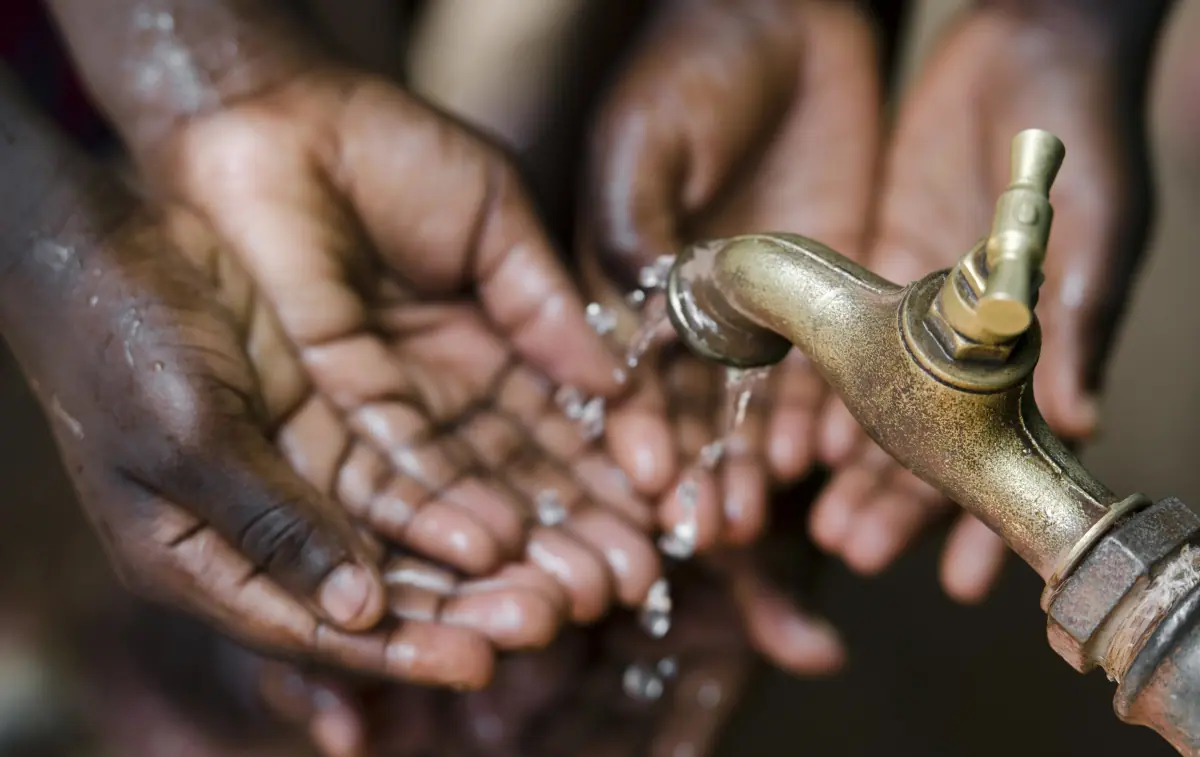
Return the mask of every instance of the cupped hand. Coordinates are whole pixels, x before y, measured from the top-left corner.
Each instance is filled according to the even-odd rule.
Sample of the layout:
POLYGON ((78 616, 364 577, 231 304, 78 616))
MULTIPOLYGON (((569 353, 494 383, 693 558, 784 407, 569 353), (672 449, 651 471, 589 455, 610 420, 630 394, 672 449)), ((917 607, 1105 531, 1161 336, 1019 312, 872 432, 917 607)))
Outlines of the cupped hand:
MULTIPOLYGON (((1008 184, 1011 140, 1020 130, 1033 127, 1049 130, 1066 143, 1066 158, 1050 195, 1055 214, 1037 311, 1043 330, 1042 356, 1034 380, 1037 402, 1050 426, 1066 440, 1085 441, 1096 428, 1096 380, 1127 293, 1134 264, 1145 242, 1149 207, 1148 166, 1137 78, 1112 51, 1111 30, 1095 30, 1082 20, 1065 28, 985 7, 971 11, 952 28, 905 99, 891 144, 879 208, 876 238, 865 260, 870 269, 902 285, 953 263, 989 231, 995 200, 1008 184)), ((899 467, 863 435, 843 405, 834 402, 822 417, 820 456, 838 472, 812 513, 812 531, 817 542, 862 572, 876 572, 892 561, 933 516, 944 511, 946 503, 936 492, 899 467)), ((981 600, 999 573, 1006 550, 1002 542, 976 519, 964 515, 952 532, 943 557, 940 577, 949 594, 964 601, 981 600)))
MULTIPOLYGON (((751 3, 699 0, 669 5, 608 98, 593 138, 593 158, 581 253, 590 288, 599 300, 620 309, 624 293, 637 285, 639 269, 697 239, 771 230, 798 232, 821 240, 852 256, 860 253, 875 171, 880 112, 876 51, 870 27, 853 4, 779 0, 751 3)), ((684 528, 695 549, 749 542, 763 530, 771 484, 796 482, 814 463, 816 419, 825 388, 802 356, 794 354, 775 370, 747 409, 745 421, 712 471, 695 462, 723 432, 736 403, 726 401, 724 370, 674 349, 648 359, 660 380, 646 378, 612 427, 646 440, 643 448, 625 450, 620 461, 642 493, 671 492, 660 511, 662 528, 678 533, 684 528)), ((636 315, 623 309, 626 335, 636 315)))
POLYGON ((547 649, 511 656, 499 663, 494 681, 484 691, 461 694, 434 692, 409 686, 370 684, 279 665, 267 665, 260 682, 264 700, 283 719, 307 733, 325 757, 357 757, 368 754, 411 755, 547 755, 710 754, 743 695, 753 664, 746 634, 728 619, 735 608, 733 595, 722 578, 690 566, 674 578, 677 591, 672 630, 664 639, 651 639, 630 616, 619 616, 591 629, 571 629, 547 649))
MULTIPOLYGON (((8 338, 49 417, 78 495, 125 582, 154 599, 181 606, 257 647, 333 660, 358 643, 352 633, 374 626, 385 610, 384 588, 368 544, 357 535, 347 515, 327 497, 297 476, 271 443, 266 409, 273 394, 261 381, 252 354, 256 338, 269 343, 276 325, 265 312, 252 324, 221 306, 220 294, 194 262, 209 256, 210 243, 195 220, 162 221, 142 209, 118 214, 119 221, 98 223, 82 208, 69 224, 100 229, 89 233, 66 231, 56 239, 39 242, 31 255, 5 273, 5 306, 8 338)), ((110 198, 121 190, 108 185, 106 201, 133 206, 110 198)))
MULTIPOLYGON (((285 83, 181 124, 145 161, 158 191, 200 214, 250 275, 245 300, 277 315, 283 339, 260 347, 264 360, 282 359, 263 374, 273 390, 269 416, 286 458, 316 489, 337 500, 370 531, 442 572, 459 600, 422 604, 430 619, 477 628, 502 649, 546 643, 564 617, 580 623, 597 619, 611 603, 639 604, 660 572, 650 536, 654 514, 605 451, 602 402, 623 392, 617 361, 588 324, 580 298, 558 263, 512 168, 499 152, 388 82, 337 67, 299 72, 285 83), (562 389, 576 389, 583 399, 565 413, 562 389), (473 602, 460 599, 464 593, 489 595, 473 602)), ((635 449, 641 441, 613 428, 606 434, 610 446, 635 449)), ((398 593, 413 573, 400 571, 398 593)))

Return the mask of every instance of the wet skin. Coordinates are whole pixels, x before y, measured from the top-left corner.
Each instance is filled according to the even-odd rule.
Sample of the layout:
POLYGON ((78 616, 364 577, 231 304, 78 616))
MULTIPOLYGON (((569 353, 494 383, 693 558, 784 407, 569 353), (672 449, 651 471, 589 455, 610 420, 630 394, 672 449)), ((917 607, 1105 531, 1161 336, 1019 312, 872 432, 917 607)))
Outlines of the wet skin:
MULTIPOLYGON (((671 23, 669 15, 615 88, 594 135, 589 228, 581 246, 593 291, 611 293, 629 285, 631 271, 692 239, 761 230, 795 231, 821 240, 901 284, 952 264, 990 225, 992 203, 1007 181, 1009 140, 1029 125, 1053 130, 1068 144, 1068 158, 1054 191, 1056 218, 1038 312, 1047 336, 1037 380, 1038 401, 1052 427, 1067 439, 1084 440, 1095 428, 1095 382, 1146 234, 1149 197, 1141 108, 1155 33, 1170 2, 1038 3, 999 0, 975 4, 951 30, 900 109, 899 121, 880 152, 879 89, 869 28, 848 4, 825 2, 726 3, 697 1, 671 23), (880 157, 885 168, 880 182, 874 172, 880 157)), ((792 483, 820 460, 836 474, 811 514, 815 541, 862 573, 876 573, 896 558, 922 527, 948 509, 943 497, 899 467, 866 438, 837 398, 829 397, 800 357, 781 364, 746 426, 743 453, 726 462, 718 480, 705 480, 699 517, 700 547, 751 539, 764 528, 767 485, 792 483)), ((622 461, 645 492, 665 489, 720 427, 720 375, 685 357, 666 358, 660 385, 647 385, 635 401, 645 412, 629 421, 656 444, 654 457, 622 461)), ((997 576, 1005 548, 981 523, 965 516, 947 544, 941 576, 948 593, 965 601, 980 600, 997 576)), ((669 498, 661 520, 670 529, 685 513, 669 498)))
MULTIPOLYGON (((591 174, 580 249, 589 289, 610 303, 634 283, 640 267, 692 240, 765 230, 794 231, 822 239, 852 257, 863 251, 880 138, 881 100, 877 53, 871 27, 857 7, 846 2, 729 2, 701 0, 668 5, 619 79, 595 127, 591 145, 591 174)), ((699 453, 723 429, 732 406, 724 400, 724 370, 670 348, 651 367, 662 380, 646 382, 630 403, 637 411, 613 422, 613 429, 633 426, 647 442, 645 450, 613 450, 642 492, 668 492, 659 522, 670 530, 689 515, 677 493, 680 480, 698 481, 695 515, 699 550, 749 543, 766 529, 768 493, 802 479, 815 462, 818 417, 827 392, 801 354, 793 352, 760 389, 718 469, 710 473, 695 464, 699 453)), ((828 657, 809 656, 796 672, 827 672, 842 659, 838 645, 824 645, 828 657)), ((805 615, 797 621, 828 629, 805 615)))
MULTIPOLYGON (((110 104, 156 195, 196 213, 217 242, 201 263, 246 324, 274 320, 279 330, 253 338, 268 425, 288 459, 315 489, 333 498, 374 535, 416 554, 384 567, 391 609, 403 618, 401 628, 460 627, 505 650, 546 643, 563 620, 594 621, 613 603, 639 604, 661 568, 650 540, 655 510, 652 493, 631 491, 602 445, 588 439, 551 404, 556 382, 609 398, 607 447, 637 459, 646 440, 624 417, 641 411, 620 399, 627 390, 615 377, 616 360, 585 324, 580 300, 557 265, 511 167, 498 151, 386 81, 345 68, 306 47, 301 34, 270 18, 265 4, 173 4, 162 6, 186 18, 218 7, 211 23, 233 20, 246 57, 240 69, 224 59, 201 111, 163 117, 172 102, 165 96, 146 102, 107 78, 101 60, 88 67, 94 89, 110 104), (561 525, 542 525, 532 518, 538 493, 554 491, 568 513, 561 525)), ((479 686, 490 674, 490 656, 464 652, 461 634, 401 648, 426 681, 479 686)), ((775 642, 786 662, 818 656, 836 663, 841 653, 825 625, 808 634, 786 634, 775 642)), ((800 622, 806 617, 770 601, 750 611, 762 627, 800 622)), ((57 3, 71 40, 90 28, 87 4, 57 3)), ((168 35, 163 44, 201 45, 208 40, 168 35)), ((190 27, 180 20, 153 26, 182 34, 190 27)), ((89 19, 112 27, 114 15, 89 19)), ((87 59, 89 37, 76 43, 87 59)), ((347 649, 345 664, 361 665, 347 649)))
POLYGON ((753 664, 746 635, 727 620, 735 610, 729 586, 715 574, 691 568, 676 576, 677 600, 672 633, 662 641, 649 638, 628 615, 617 616, 589 630, 571 629, 547 649, 511 656, 499 663, 494 681, 484 690, 463 695, 438 693, 409 686, 352 682, 316 672, 302 672, 268 664, 259 683, 265 700, 278 716, 304 730, 325 757, 356 757, 367 754, 422 755, 428 754, 505 756, 550 754, 617 755, 676 755, 689 746, 698 757, 712 753, 722 729, 740 700, 753 664), (636 701, 623 688, 623 678, 629 667, 639 663, 651 669, 664 658, 673 661, 680 672, 664 681, 664 696, 656 701, 636 701))
MULTIPOLYGON (((505 177, 484 202, 489 163, 477 165, 480 196, 464 213, 484 207, 478 243, 489 251, 458 251, 486 272, 475 282, 482 305, 449 293, 421 302, 392 276, 378 278, 370 303, 349 301, 343 280, 323 278, 320 259, 272 268, 301 274, 277 310, 205 221, 175 205, 153 215, 111 178, 57 143, 42 165, 49 172, 67 155, 81 166, 61 189, 60 214, 25 233, 8 226, 14 249, 5 276, 5 331, 51 418, 81 498, 127 582, 151 597, 188 608, 254 646, 417 681, 472 687, 489 679, 493 650, 546 644, 564 619, 593 620, 613 601, 639 603, 660 569, 648 535, 651 507, 620 488, 612 463, 551 405, 552 384, 517 355, 522 348, 547 362, 566 359, 566 373, 601 366, 600 385, 612 381, 612 363, 583 321, 581 308, 520 208, 512 208, 505 177), (458 565, 458 577, 443 570, 435 591, 422 565, 380 566, 375 532, 458 565), (531 527, 530 494, 548 487, 557 489, 568 516, 561 525, 531 527), (574 347, 546 356, 545 339, 574 347), (355 635, 373 627, 388 606, 394 611, 386 625, 355 635), (360 536, 351 516, 375 533, 360 536)), ((432 276, 473 278, 473 270, 435 270, 432 276)), ((257 217, 265 226, 279 212, 268 204, 257 217)), ((434 141, 450 127, 434 119, 434 141)))
MULTIPOLYGON (((594 621, 613 603, 639 604, 661 569, 650 538, 653 506, 629 488, 600 441, 589 439, 553 405, 556 384, 563 383, 616 400, 624 388, 615 376, 617 362, 585 322, 581 301, 556 261, 511 167, 499 152, 389 83, 322 58, 264 4, 173 4, 161 8, 181 15, 165 22, 140 4, 123 17, 138 45, 185 45, 201 13, 214 25, 233 21, 247 60, 222 60, 221 76, 211 70, 201 110, 170 115, 171 93, 135 108, 146 93, 120 89, 106 103, 117 118, 157 198, 172 208, 168 234, 222 302, 253 376, 246 388, 260 417, 259 433, 275 443, 305 482, 305 492, 361 528, 372 561, 402 555, 381 568, 388 597, 372 583, 373 621, 384 603, 392 612, 386 626, 364 636, 340 637, 316 625, 304 646, 269 641, 301 620, 291 612, 256 598, 257 582, 221 584, 226 625, 268 626, 263 643, 319 656, 329 663, 426 682, 473 688, 490 678, 493 650, 545 645, 563 621, 594 621), (552 491, 565 510, 561 522, 540 523, 535 516, 538 494, 552 491)), ((200 524, 172 524, 168 548, 196 570, 224 572, 200 524)), ((91 5, 58 7, 70 38, 86 30, 91 5)), ((103 102, 106 90, 103 60, 88 70, 103 102)), ((142 323, 141 337, 153 340, 161 324, 142 323)), ((201 453, 215 440, 201 437, 192 446, 201 453)), ((87 60, 93 39, 88 38, 76 50, 87 60)), ((639 443, 609 434, 613 447, 639 443)), ((94 23, 115 24, 107 10, 94 23)))

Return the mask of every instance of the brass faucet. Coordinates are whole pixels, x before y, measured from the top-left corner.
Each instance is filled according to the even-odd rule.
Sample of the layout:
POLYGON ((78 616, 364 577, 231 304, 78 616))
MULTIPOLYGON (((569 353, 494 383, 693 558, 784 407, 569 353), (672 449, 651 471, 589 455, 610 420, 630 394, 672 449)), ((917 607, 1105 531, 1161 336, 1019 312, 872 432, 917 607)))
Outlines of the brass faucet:
POLYGON ((814 240, 787 234, 756 234, 692 245, 678 255, 668 280, 669 314, 681 340, 702 357, 742 369, 780 362, 793 345, 810 359, 874 441, 904 465, 986 523, 1047 582, 1042 598, 1051 645, 1081 673, 1100 665, 1119 686, 1114 704, 1123 720, 1153 727, 1185 755, 1200 755, 1200 630, 1200 557, 1190 543, 1200 538, 1200 518, 1175 498, 1154 503, 1140 494, 1120 498, 1091 475, 1045 424, 1033 397, 1032 376, 1042 346, 1034 309, 1053 216, 1048 193, 1065 155, 1063 145, 1053 134, 1033 129, 1018 133, 1013 142, 1011 184, 997 201, 991 234, 966 253, 956 265, 903 287, 885 280, 814 240))

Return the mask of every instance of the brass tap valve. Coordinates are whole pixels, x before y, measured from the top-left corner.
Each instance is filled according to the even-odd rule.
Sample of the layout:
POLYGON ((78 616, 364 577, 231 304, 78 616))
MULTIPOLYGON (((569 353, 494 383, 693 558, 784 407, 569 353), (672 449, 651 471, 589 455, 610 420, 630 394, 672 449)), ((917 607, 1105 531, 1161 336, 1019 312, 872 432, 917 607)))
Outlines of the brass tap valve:
POLYGON ((972 248, 951 270, 931 308, 927 323, 950 358, 1007 361, 1015 341, 1031 327, 1053 215, 1048 193, 1066 154, 1062 142, 1050 132, 1031 129, 1020 132, 1013 140, 1010 185, 996 203, 991 235, 972 248))

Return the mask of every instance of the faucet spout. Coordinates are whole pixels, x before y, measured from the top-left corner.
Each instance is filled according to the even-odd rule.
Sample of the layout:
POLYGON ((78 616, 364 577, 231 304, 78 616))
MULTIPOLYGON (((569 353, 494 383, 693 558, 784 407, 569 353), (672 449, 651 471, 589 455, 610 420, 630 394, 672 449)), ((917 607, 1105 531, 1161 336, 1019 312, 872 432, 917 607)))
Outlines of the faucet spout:
POLYGON ((1102 521, 1120 499, 1087 472, 1044 423, 1034 401, 1030 378, 1040 350, 1040 331, 1030 328, 1002 366, 956 361, 943 350, 926 323, 926 316, 947 275, 942 271, 904 288, 880 278, 818 242, 795 235, 760 234, 692 247, 677 259, 668 287, 671 318, 683 341, 702 356, 742 368, 777 363, 792 344, 807 356, 867 432, 894 458, 985 522, 1046 580, 1050 579, 1094 525, 1102 521))

